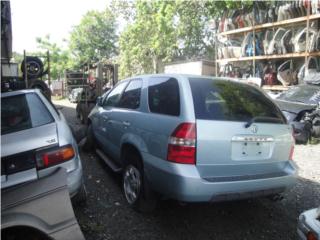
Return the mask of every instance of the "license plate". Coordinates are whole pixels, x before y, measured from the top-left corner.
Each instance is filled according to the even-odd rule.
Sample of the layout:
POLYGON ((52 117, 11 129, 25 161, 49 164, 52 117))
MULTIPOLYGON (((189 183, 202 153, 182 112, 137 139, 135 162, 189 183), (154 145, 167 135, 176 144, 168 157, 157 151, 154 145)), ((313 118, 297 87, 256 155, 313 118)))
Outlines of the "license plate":
POLYGON ((254 138, 250 137, 252 138, 237 138, 235 141, 233 138, 232 145, 232 159, 235 160, 254 160, 265 159, 269 158, 271 154, 272 142, 270 138, 269 139, 260 137, 258 138, 254 138))

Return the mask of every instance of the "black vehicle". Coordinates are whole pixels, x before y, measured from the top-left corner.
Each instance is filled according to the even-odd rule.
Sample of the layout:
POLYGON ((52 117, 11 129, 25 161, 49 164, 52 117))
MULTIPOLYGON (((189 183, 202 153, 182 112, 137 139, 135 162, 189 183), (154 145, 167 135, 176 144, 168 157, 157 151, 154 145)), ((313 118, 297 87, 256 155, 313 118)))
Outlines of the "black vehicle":
POLYGON ((289 88, 291 89, 283 93, 276 98, 275 101, 287 119, 289 123, 293 124, 294 130, 294 135, 297 143, 306 144, 311 137, 319 138, 320 136, 320 95, 320 86, 314 85, 300 85, 289 88))

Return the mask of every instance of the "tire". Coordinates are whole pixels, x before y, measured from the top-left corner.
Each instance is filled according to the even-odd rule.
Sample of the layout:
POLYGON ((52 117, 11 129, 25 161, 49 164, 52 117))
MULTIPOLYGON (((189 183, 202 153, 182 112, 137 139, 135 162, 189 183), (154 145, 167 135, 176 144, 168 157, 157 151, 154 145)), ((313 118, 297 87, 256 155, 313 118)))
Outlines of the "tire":
POLYGON ((77 205, 85 205, 87 201, 87 191, 85 186, 82 182, 82 184, 77 194, 72 198, 72 202, 76 204, 77 205))
POLYGON ((43 62, 38 57, 26 56, 26 59, 24 60, 22 61, 21 66, 21 71, 25 74, 27 75, 27 79, 39 78, 43 75, 44 65, 43 67, 43 62), (25 64, 25 60, 26 60, 26 73, 24 67, 25 64))
POLYGON ((126 154, 126 157, 131 158, 126 160, 128 163, 124 169, 122 177, 122 185, 124 196, 126 200, 130 207, 139 212, 145 213, 153 211, 156 207, 158 198, 155 193, 151 190, 147 180, 144 176, 143 168, 140 157, 134 153, 132 154, 126 154))
POLYGON ((95 146, 95 141, 93 132, 92 127, 92 125, 90 124, 87 129, 86 137, 85 142, 83 145, 82 149, 87 152, 90 151, 94 150, 95 146))
POLYGON ((48 100, 51 101, 51 92, 49 88, 45 82, 41 80, 32 80, 30 83, 29 88, 34 89, 39 89, 48 100))

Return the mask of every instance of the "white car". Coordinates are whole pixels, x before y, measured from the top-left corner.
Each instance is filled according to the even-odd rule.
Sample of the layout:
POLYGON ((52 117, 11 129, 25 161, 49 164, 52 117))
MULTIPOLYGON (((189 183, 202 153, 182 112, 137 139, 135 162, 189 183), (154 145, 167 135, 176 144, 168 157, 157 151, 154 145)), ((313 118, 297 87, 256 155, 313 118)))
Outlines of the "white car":
POLYGON ((64 168, 67 172, 67 183, 69 191, 71 197, 75 197, 79 200, 85 200, 86 194, 85 188, 83 182, 82 166, 77 144, 67 123, 62 113, 55 108, 41 93, 39 89, 28 89, 2 93, 1 98, 1 190, 12 187, 20 184, 41 179, 55 172, 59 168, 64 168))
POLYGON ((317 209, 313 209, 303 212, 299 217, 298 227, 297 232, 298 230, 299 239, 304 240, 320 240, 320 207, 317 209))

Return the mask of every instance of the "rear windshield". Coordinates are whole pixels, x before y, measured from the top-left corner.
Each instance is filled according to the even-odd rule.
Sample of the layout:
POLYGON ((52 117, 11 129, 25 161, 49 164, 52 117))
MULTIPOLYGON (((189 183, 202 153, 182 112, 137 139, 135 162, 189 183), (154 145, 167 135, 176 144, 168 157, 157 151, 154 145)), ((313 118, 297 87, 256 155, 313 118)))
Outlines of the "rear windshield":
POLYGON ((1 135, 20 131, 40 126, 54 122, 54 120, 52 116, 46 107, 41 100, 36 94, 32 93, 28 93, 9 97, 1 98, 1 135))
POLYGON ((191 87, 195 111, 196 119, 213 120, 238 121, 248 121, 255 117, 269 117, 281 119, 281 122, 286 123, 279 109, 265 96, 258 90, 253 87, 239 83, 223 80, 202 79, 190 78, 189 80, 191 87))

